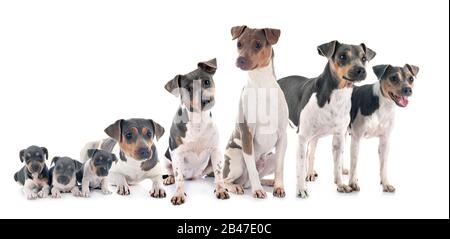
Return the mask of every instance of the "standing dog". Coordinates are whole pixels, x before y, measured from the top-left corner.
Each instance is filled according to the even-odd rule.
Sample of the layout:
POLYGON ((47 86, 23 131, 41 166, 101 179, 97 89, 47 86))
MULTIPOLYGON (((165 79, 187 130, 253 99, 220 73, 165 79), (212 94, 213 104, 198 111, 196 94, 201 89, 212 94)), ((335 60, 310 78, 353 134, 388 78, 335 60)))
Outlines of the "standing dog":
POLYGON ((108 182, 107 177, 110 169, 113 163, 117 163, 117 157, 113 154, 107 151, 99 149, 89 149, 87 151, 88 161, 84 162, 81 170, 77 174, 77 182, 81 183, 82 189, 81 193, 83 197, 89 197, 90 188, 95 189, 101 189, 103 194, 111 194, 111 193, 108 187, 108 182))
POLYGON ((23 191, 28 200, 35 199, 38 197, 43 198, 48 196, 49 192, 49 184, 48 182, 49 172, 45 162, 48 158, 48 151, 45 147, 31 146, 26 149, 20 150, 20 159, 22 163, 25 162, 25 166, 22 167, 19 171, 14 174, 15 181, 24 186, 23 191))
POLYGON ((175 205, 179 205, 185 202, 185 194, 183 186, 184 179, 195 179, 214 172, 215 179, 215 194, 218 199, 228 199, 229 196, 223 185, 222 172, 223 167, 221 159, 222 155, 219 146, 219 136, 217 128, 212 118, 211 109, 215 103, 214 92, 215 94, 215 86, 213 78, 217 68, 216 59, 205 62, 200 62, 197 69, 185 75, 178 75, 165 85, 165 89, 177 97, 180 97, 181 104, 175 116, 170 130, 169 147, 165 153, 168 173, 164 181, 165 186, 176 183, 176 192, 170 201, 175 205))
POLYGON ((49 169, 49 181, 51 185, 51 193, 53 198, 61 198, 61 192, 65 193, 66 192, 71 192, 75 196, 81 196, 81 192, 80 192, 76 178, 76 173, 82 168, 82 164, 75 160, 68 157, 53 157, 51 164, 55 165, 49 169))
POLYGON ((158 140, 164 133, 164 129, 161 125, 150 119, 143 119, 136 118, 126 120, 122 119, 118 120, 106 128, 105 132, 110 138, 104 140, 88 143, 81 152, 82 161, 85 162, 89 159, 88 152, 89 149, 100 149, 111 152, 119 158, 118 162, 112 165, 110 171, 108 178, 110 183, 117 186, 117 193, 120 195, 130 195, 130 190, 129 185, 136 184, 147 178, 152 180, 153 184, 151 191, 149 192, 152 197, 161 198, 166 196, 165 190, 162 187, 162 173, 159 161, 156 147, 154 144, 154 139, 158 140))
POLYGON ((376 53, 363 44, 357 45, 340 44, 337 40, 318 46, 318 53, 327 58, 328 62, 323 72, 319 77, 310 79, 299 76, 289 76, 278 81, 286 97, 289 108, 289 118, 294 125, 298 127, 299 145, 297 155, 297 195, 302 198, 307 197, 306 179, 312 180, 316 177, 313 167, 314 156, 317 140, 322 136, 333 135, 334 176, 338 192, 351 192, 351 188, 342 182, 342 161, 345 137, 350 120, 351 98, 354 83, 366 79, 366 62, 374 58, 376 53), (306 162, 307 158, 309 163, 308 172, 306 172, 306 162))
POLYGON ((231 29, 232 40, 237 39, 237 49, 239 55, 235 65, 242 70, 248 71, 249 79, 241 94, 236 127, 227 145, 225 154, 224 179, 227 189, 234 193, 242 194, 245 188, 251 186, 254 198, 266 198, 266 193, 261 185, 274 186, 273 195, 280 198, 285 196, 283 181, 283 165, 287 142, 286 128, 288 123, 288 109, 284 95, 277 83, 273 63, 274 53, 272 47, 279 40, 280 30, 268 28, 260 29, 253 29, 246 26, 236 26, 231 29), (267 180, 261 181, 261 178, 275 172, 275 180, 267 180))
POLYGON ((378 150, 379 154, 381 184, 384 192, 394 192, 395 188, 390 184, 387 178, 387 157, 389 149, 389 141, 394 122, 395 112, 396 105, 400 107, 406 107, 408 104, 408 97, 412 95, 412 91, 414 80, 420 69, 416 66, 407 64, 403 67, 396 67, 389 65, 376 65, 373 69, 379 81, 375 83, 354 88, 352 96, 351 119, 350 131, 351 135, 351 163, 349 185, 353 190, 358 191, 360 190, 358 183, 356 170, 358 158, 360 139, 364 138, 379 137, 379 146, 378 150))

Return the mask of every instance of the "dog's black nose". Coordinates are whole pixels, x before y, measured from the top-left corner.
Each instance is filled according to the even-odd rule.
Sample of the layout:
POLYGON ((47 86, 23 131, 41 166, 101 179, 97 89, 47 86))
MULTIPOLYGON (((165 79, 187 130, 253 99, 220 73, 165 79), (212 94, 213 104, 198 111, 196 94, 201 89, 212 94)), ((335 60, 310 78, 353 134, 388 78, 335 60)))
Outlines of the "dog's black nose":
POLYGON ((238 57, 236 64, 238 67, 242 68, 246 66, 247 64, 247 59, 243 57, 238 57))
POLYGON ((202 107, 204 107, 210 103, 211 103, 211 100, 202 100, 201 105, 202 103, 202 107))
POLYGON ((70 181, 68 177, 66 176, 59 176, 57 181, 62 184, 65 185, 67 185, 69 182, 70 181))
POLYGON ((358 68, 357 68, 356 72, 358 76, 362 78, 366 76, 366 72, 365 68, 361 67, 360 67, 358 68))
POLYGON ((150 152, 148 148, 140 148, 138 151, 139 156, 142 158, 148 158, 150 156, 150 152))
POLYGON ((412 88, 410 87, 406 87, 402 88, 402 91, 403 95, 408 96, 412 95, 412 88))
POLYGON ((97 176, 107 176, 108 175, 108 171, 104 168, 99 168, 98 173, 99 175, 97 176))
POLYGON ((40 165, 35 163, 31 165, 31 169, 34 173, 35 172, 39 171, 40 167, 40 165))

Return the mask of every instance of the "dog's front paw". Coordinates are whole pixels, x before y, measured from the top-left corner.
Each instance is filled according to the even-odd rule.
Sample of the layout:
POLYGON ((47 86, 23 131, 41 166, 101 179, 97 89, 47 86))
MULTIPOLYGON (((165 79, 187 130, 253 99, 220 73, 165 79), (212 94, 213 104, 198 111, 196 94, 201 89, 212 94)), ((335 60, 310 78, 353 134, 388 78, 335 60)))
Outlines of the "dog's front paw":
POLYGON ((352 188, 349 186, 345 184, 339 184, 337 187, 337 191, 341 193, 348 193, 352 192, 352 188))
POLYGON ((309 195, 309 194, 306 188, 302 189, 304 188, 300 188, 298 189, 297 190, 297 196, 300 198, 304 199, 308 197, 309 195))
POLYGON ((110 188, 102 188, 101 190, 104 195, 108 195, 113 193, 108 189, 110 188))
POLYGON ((215 195, 217 199, 229 199, 230 197, 227 189, 226 189, 222 187, 217 187, 214 191, 215 195))
POLYGON ((160 188, 157 188, 153 189, 149 192, 151 197, 158 198, 164 198, 166 197, 166 193, 164 189, 160 188))
POLYGON ((225 188, 230 192, 237 194, 244 194, 244 190, 243 186, 236 184, 225 184, 225 188))
POLYGON ((71 192, 73 196, 77 197, 81 197, 82 195, 81 191, 77 189, 79 188, 77 186, 77 188, 72 190, 71 192))
POLYGON ((285 189, 284 191, 283 187, 275 187, 273 191, 273 195, 274 197, 283 198, 285 197, 285 189))
POLYGON ((167 178, 164 179, 163 182, 164 185, 171 185, 175 183, 175 179, 173 175, 168 175, 167 178))
POLYGON ((56 190, 52 190, 52 198, 61 198, 61 192, 60 192, 56 190))
POLYGON ((37 195, 38 195, 39 198, 46 198, 47 197, 49 193, 48 190, 42 189, 44 190, 40 190, 37 195))
POLYGON ((81 193, 81 197, 85 197, 86 198, 90 197, 90 191, 88 190, 83 190, 81 193))
POLYGON ((171 201, 173 205, 180 205, 184 203, 186 199, 186 195, 183 193, 177 193, 176 195, 171 198, 171 201))
POLYGON ((389 184, 384 184, 383 187, 383 192, 387 192, 391 193, 395 192, 395 187, 389 184))
POLYGON ((266 192, 262 189, 256 189, 258 190, 254 190, 253 193, 253 197, 261 199, 265 199, 267 196, 266 192))
POLYGON ((317 171, 311 171, 313 172, 308 172, 306 177, 306 181, 315 181, 318 176, 319 175, 315 172, 317 171))
POLYGON ((38 194, 34 192, 28 192, 26 196, 28 200, 33 200, 38 198, 38 194))
POLYGON ((126 185, 119 185, 121 186, 117 186, 117 193, 120 195, 127 196, 125 195, 130 195, 130 190, 128 186, 126 185))
POLYGON ((349 184, 349 185, 353 191, 358 192, 360 191, 360 188, 357 182, 353 182, 349 184))

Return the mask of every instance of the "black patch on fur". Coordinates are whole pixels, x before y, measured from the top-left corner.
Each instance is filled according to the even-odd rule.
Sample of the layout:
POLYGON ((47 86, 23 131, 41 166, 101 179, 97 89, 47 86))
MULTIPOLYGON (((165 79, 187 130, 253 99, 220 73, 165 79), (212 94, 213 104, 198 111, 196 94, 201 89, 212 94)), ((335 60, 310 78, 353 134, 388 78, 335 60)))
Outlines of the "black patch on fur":
POLYGON ((171 129, 170 130, 169 145, 169 149, 172 150, 177 149, 178 145, 176 141, 176 137, 185 138, 187 129, 186 125, 189 119, 187 110, 180 107, 177 112, 172 123, 171 129))
POLYGON ((79 170, 76 174, 76 178, 77 182, 81 183, 83 178, 84 172, 84 168, 86 163, 85 161, 82 165, 81 170, 79 170))
POLYGON ((295 126, 299 127, 299 121, 301 112, 310 99, 313 93, 316 93, 317 102, 319 107, 322 108, 325 104, 330 102, 330 97, 333 90, 337 89, 338 85, 338 80, 331 74, 329 62, 325 68, 324 72, 319 77, 310 79, 300 76, 288 76, 277 81, 283 91, 288 105, 289 113, 289 118, 295 126))
POLYGON ((124 153, 122 152, 124 151, 120 151, 119 154, 120 160, 124 161, 125 163, 127 160, 127 159, 124 153))
POLYGON ((168 147, 165 153, 165 157, 170 161, 172 161, 169 149, 168 147))
POLYGON ((100 149, 104 150, 110 153, 112 152, 115 145, 116 145, 117 141, 111 138, 107 138, 109 139, 105 139, 100 146, 100 149))
POLYGON ((351 100, 352 102, 350 114, 351 118, 351 124, 354 121, 359 111, 363 116, 368 116, 374 113, 379 107, 379 96, 375 95, 373 91, 374 84, 368 84, 361 86, 355 86, 353 90, 351 100))

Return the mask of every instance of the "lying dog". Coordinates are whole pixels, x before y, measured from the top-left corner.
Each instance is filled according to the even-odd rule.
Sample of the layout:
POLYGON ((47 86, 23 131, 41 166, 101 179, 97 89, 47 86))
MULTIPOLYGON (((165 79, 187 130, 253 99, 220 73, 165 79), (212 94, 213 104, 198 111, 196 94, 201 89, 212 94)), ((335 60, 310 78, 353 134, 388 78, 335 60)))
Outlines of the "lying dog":
POLYGON ((104 140, 88 143, 81 152, 82 161, 85 162, 89 160, 88 149, 101 149, 114 154, 119 159, 116 164, 113 164, 110 169, 108 179, 110 183, 117 186, 117 193, 120 195, 130 195, 130 190, 129 185, 137 184, 145 179, 152 179, 153 186, 149 193, 152 197, 161 198, 166 196, 165 190, 162 187, 162 172, 159 162, 157 150, 154 144, 154 139, 158 140, 164 133, 164 128, 153 120, 147 119, 134 118, 129 120, 120 119, 106 128, 105 132, 110 138, 104 140))
POLYGON ((217 70, 216 58, 206 62, 200 62, 197 69, 185 75, 178 75, 165 85, 165 89, 177 97, 180 97, 181 103, 173 121, 170 131, 169 146, 165 154, 168 174, 164 181, 165 186, 176 183, 176 192, 170 201, 175 205, 179 205, 185 202, 184 179, 196 179, 209 174, 214 173, 215 179, 215 194, 218 199, 228 199, 229 196, 223 185, 222 173, 223 165, 221 159, 222 156, 219 145, 219 136, 217 128, 212 118, 211 110, 215 103, 214 93, 215 87, 213 76, 217 70))
POLYGON ((297 155, 297 195, 302 198, 307 197, 306 179, 313 181, 316 175, 313 168, 314 156, 318 138, 333 134, 334 177, 338 192, 351 192, 351 188, 342 182, 342 160, 344 148, 345 136, 350 120, 351 98, 353 83, 364 80, 367 74, 365 69, 366 63, 375 57, 375 52, 370 49, 363 44, 357 45, 340 44, 337 40, 318 46, 318 53, 327 58, 328 62, 323 72, 319 77, 311 79, 299 76, 289 76, 278 81, 286 97, 289 109, 289 118, 293 125, 298 126, 299 145, 297 155), (308 169, 305 168, 307 159, 309 163, 308 169))
POLYGON ((108 187, 108 182, 107 177, 110 169, 113 163, 117 163, 117 159, 115 155, 111 153, 104 150, 98 149, 89 149, 87 152, 87 156, 89 157, 88 161, 84 162, 81 170, 77 174, 77 181, 81 184, 82 188, 81 196, 85 197, 89 197, 90 188, 95 189, 101 189, 103 194, 112 194, 108 187))
POLYGON ((27 199, 31 199, 42 198, 47 197, 49 193, 49 184, 48 182, 49 172, 45 162, 48 158, 48 151, 45 147, 31 146, 26 149, 20 150, 20 159, 22 163, 25 162, 25 166, 22 167, 19 171, 14 174, 15 181, 24 186, 23 191, 27 199))
POLYGON ((381 184, 384 192, 394 192, 395 188, 390 184, 387 178, 387 159, 390 141, 390 135, 393 127, 395 114, 396 105, 400 107, 406 107, 408 104, 408 99, 412 94, 412 90, 415 79, 419 71, 419 67, 407 64, 403 67, 396 67, 389 65, 376 65, 373 69, 379 81, 373 84, 365 85, 359 87, 355 87, 352 94, 351 123, 349 130, 351 135, 351 161, 349 185, 354 191, 360 191, 356 172, 359 150, 360 139, 364 138, 379 137, 379 150, 380 172, 381 184))
POLYGON ((78 161, 68 157, 53 157, 51 164, 55 165, 49 169, 49 180, 51 187, 51 193, 53 198, 61 198, 61 193, 70 192, 75 196, 81 196, 81 192, 80 192, 76 178, 76 173, 82 168, 82 164, 78 161))

